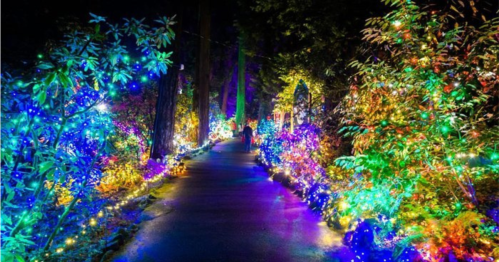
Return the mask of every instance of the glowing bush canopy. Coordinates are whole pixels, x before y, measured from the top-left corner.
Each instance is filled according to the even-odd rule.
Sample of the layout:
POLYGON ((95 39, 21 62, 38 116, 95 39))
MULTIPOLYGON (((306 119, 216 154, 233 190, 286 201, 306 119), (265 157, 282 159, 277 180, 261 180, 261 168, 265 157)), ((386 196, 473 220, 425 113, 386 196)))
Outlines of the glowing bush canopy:
POLYGON ((193 90, 191 87, 191 82, 185 84, 185 87, 183 87, 178 95, 177 100, 177 108, 175 114, 175 138, 174 142, 177 149, 178 153, 184 153, 197 145, 197 136, 199 121, 198 116, 196 111, 193 107, 193 90))
POLYGON ((39 255, 47 258, 53 254, 57 256, 75 243, 74 238, 61 239, 69 234, 77 234, 81 242, 89 241, 89 237, 81 227, 97 225, 97 219, 102 217, 102 207, 109 204, 104 201, 96 201, 95 187, 100 184, 103 168, 107 163, 106 157, 112 152, 110 137, 116 134, 112 118, 111 105, 113 98, 124 93, 136 94, 148 80, 166 73, 170 54, 160 50, 169 44, 174 35, 169 27, 173 23, 166 18, 156 20, 158 27, 151 27, 135 19, 125 19, 124 24, 110 24, 102 17, 92 15, 91 26, 80 31, 68 32, 58 46, 53 46, 47 53, 38 55, 39 60, 35 69, 18 76, 2 73, 2 225, 2 259, 13 260, 39 255), (132 50, 122 44, 125 38, 137 43, 132 50), (138 60, 131 57, 139 53, 138 60), (79 212, 73 212, 76 206, 79 212))
POLYGON ((433 9, 429 14, 411 1, 391 1, 397 8, 381 19, 373 18, 366 23, 372 26, 364 30, 365 38, 371 44, 391 51, 365 61, 352 63, 359 71, 357 78, 343 104, 346 133, 354 137, 355 157, 339 159, 341 166, 355 170, 358 178, 351 190, 345 192, 342 197, 346 207, 340 214, 356 218, 387 217, 397 230, 397 237, 411 239, 425 259, 439 259, 450 255, 462 259, 481 260, 492 255, 495 225, 485 214, 490 207, 489 197, 497 198, 499 157, 498 152, 499 130, 492 106, 494 102, 490 90, 497 88, 498 48, 497 30, 499 19, 483 22, 478 28, 452 17, 460 17, 459 13, 444 13, 433 9))
MULTIPOLYGON (((497 122, 497 98, 492 97, 498 86, 498 39, 499 17, 475 26, 460 20, 463 16, 456 10, 446 13, 427 7, 423 10, 411 1, 388 0, 387 4, 395 6, 395 10, 383 17, 368 20, 364 38, 376 55, 364 60, 351 63, 358 71, 349 93, 342 103, 343 123, 342 134, 353 137, 354 155, 336 158, 336 165, 322 166, 317 163, 329 163, 323 159, 325 152, 318 144, 331 145, 326 135, 319 138, 306 126, 298 127, 293 133, 283 130, 263 141, 260 148, 260 158, 275 171, 288 174, 305 193, 304 197, 320 208, 331 225, 341 226, 355 233, 345 236, 355 255, 355 261, 366 261, 381 258, 402 261, 456 259, 470 261, 488 261, 499 258, 497 234, 498 230, 497 203, 499 188, 499 130, 497 122), (382 255, 371 250, 390 250, 382 255), (371 239, 362 245, 357 239, 371 239)), ((283 95, 279 95, 277 104, 289 103, 283 95)))

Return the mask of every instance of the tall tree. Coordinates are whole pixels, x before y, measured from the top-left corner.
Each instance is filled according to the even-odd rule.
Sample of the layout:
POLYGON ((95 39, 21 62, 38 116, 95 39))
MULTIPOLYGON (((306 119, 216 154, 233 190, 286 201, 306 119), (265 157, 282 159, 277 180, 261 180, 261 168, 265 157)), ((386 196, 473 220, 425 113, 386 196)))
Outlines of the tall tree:
POLYGON ((198 145, 203 145, 208 140, 209 126, 209 91, 210 69, 210 26, 211 22, 210 11, 210 0, 200 0, 199 4, 200 16, 200 42, 198 70, 197 79, 198 77, 198 104, 199 122, 198 145))
POLYGON ((239 39, 238 62, 238 83, 237 92, 236 115, 236 123, 239 125, 243 124, 245 119, 245 70, 246 72, 245 63, 244 44, 245 38, 244 33, 241 32, 239 39))
POLYGON ((232 80, 234 69, 234 67, 231 67, 224 81, 222 96, 221 108, 222 114, 224 114, 227 118, 227 104, 229 93, 230 88, 230 84, 232 80))
POLYGON ((171 60, 173 62, 173 66, 169 69, 167 74, 160 77, 158 85, 159 92, 157 101, 153 135, 153 144, 151 147, 151 157, 155 159, 164 157, 168 154, 174 153, 174 145, 173 145, 175 121, 175 117, 177 94, 178 78, 180 67, 180 61, 181 43, 183 12, 184 8, 181 3, 178 9, 178 23, 174 30, 176 39, 171 60))

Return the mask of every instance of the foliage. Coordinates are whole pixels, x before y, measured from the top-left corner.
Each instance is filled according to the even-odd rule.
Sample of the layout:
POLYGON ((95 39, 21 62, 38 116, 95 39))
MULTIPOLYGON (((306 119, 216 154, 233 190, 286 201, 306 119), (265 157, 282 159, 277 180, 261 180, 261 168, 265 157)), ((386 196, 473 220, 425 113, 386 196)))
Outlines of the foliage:
POLYGON ((129 94, 113 99, 113 106, 111 110, 113 113, 113 122, 115 126, 115 133, 109 137, 113 150, 112 155, 106 159, 107 163, 104 173, 104 176, 98 189, 102 192, 114 191, 123 188, 132 188, 143 182, 143 175, 148 162, 151 142, 151 130, 153 130, 157 89, 147 87, 142 89, 140 94, 129 94))
POLYGON ((281 78, 286 84, 283 90, 277 94, 276 101, 274 109, 275 112, 291 112, 293 108, 295 89, 300 83, 302 81, 307 84, 308 89, 309 87, 310 92, 315 99, 320 98, 323 92, 323 86, 320 84, 316 84, 312 81, 307 81, 310 79, 304 72, 300 71, 291 71, 286 75, 281 78))
POLYGON ((277 131, 277 128, 274 121, 272 120, 262 119, 258 124, 257 128, 256 129, 256 136, 255 141, 256 145, 260 145, 265 141, 274 136, 277 131))
POLYGON ((193 90, 190 82, 186 84, 185 89, 178 89, 181 90, 177 98, 177 109, 175 113, 175 138, 174 142, 177 148, 177 152, 183 153, 194 147, 197 143, 197 131, 199 122, 198 117, 196 111, 193 107, 193 90))
POLYGON ((253 129, 251 130, 256 130, 258 125, 258 121, 255 119, 247 119, 246 124, 247 125, 253 129))
POLYGON ((231 123, 233 119, 226 120, 226 116, 221 112, 218 101, 216 101, 213 96, 210 102, 209 127, 210 127, 209 136, 210 141, 214 142, 224 140, 232 137, 233 135, 231 128, 231 123))
MULTIPOLYGON (((351 170, 354 186, 339 192, 341 200, 332 205, 340 208, 339 217, 362 218, 375 218, 384 217, 391 220, 394 228, 401 228, 395 233, 401 245, 414 244, 425 259, 439 261, 454 257, 460 260, 482 261, 489 257, 498 257, 493 248, 499 242, 494 236, 497 225, 484 215, 488 209, 495 208, 488 199, 479 197, 481 191, 497 186, 499 155, 497 151, 498 136, 497 93, 499 87, 497 78, 499 45, 497 31, 499 19, 468 22, 457 8, 450 4, 450 12, 431 6, 420 7, 412 1, 389 0, 384 2, 395 7, 394 11, 381 18, 368 19, 363 39, 371 44, 375 55, 363 62, 356 61, 351 64, 359 71, 343 104, 344 122, 343 134, 353 136, 355 156, 337 159, 338 165, 351 170), (483 184, 484 179, 491 183, 483 184)), ((460 2, 463 8, 474 7, 472 2, 460 2)), ((380 246, 387 245, 390 241, 381 241, 380 246)), ((497 193, 489 196, 497 200, 497 193)))
MULTIPOLYGON (((457 1, 463 9, 469 8, 481 21, 471 21, 449 2, 449 6, 436 5, 419 7, 412 1, 386 0, 395 9, 384 17, 368 19, 363 39, 372 46, 369 50, 373 55, 363 62, 355 61, 350 65, 359 72, 352 78, 353 84, 342 104, 343 126, 338 132, 353 139, 354 156, 338 157, 333 165, 327 147, 338 142, 338 138, 329 134, 320 139, 312 132, 298 129, 293 133, 284 130, 264 140, 261 145, 260 157, 263 163, 272 167, 271 171, 288 173, 304 193, 303 197, 322 210, 325 217, 331 224, 348 229, 347 240, 358 260, 396 259, 400 261, 420 260, 439 261, 465 260, 482 261, 497 259, 498 231, 497 221, 498 177, 499 169, 497 96, 499 85, 497 76, 498 64, 499 19, 480 16, 473 2, 457 1), (320 148, 319 141, 325 144, 320 148)), ((281 94, 277 103, 286 101, 289 110, 293 100, 289 91, 287 100, 281 94)))
POLYGON ((298 71, 307 77, 302 79, 310 84, 327 86, 323 95, 334 103, 338 103, 348 89, 348 78, 353 70, 347 66, 349 61, 354 57, 358 48, 361 44, 361 37, 358 33, 363 27, 364 20, 370 16, 379 9, 379 5, 374 1, 350 0, 339 0, 335 1, 321 0, 260 0, 256 1, 241 1, 242 7, 250 10, 238 24, 248 35, 248 55, 260 60, 262 69, 258 73, 259 88, 260 92, 273 95, 285 88, 287 84, 282 82, 281 78, 298 71))
POLYGON ((265 135, 266 138, 260 146, 260 158, 264 164, 272 167, 274 172, 281 172, 290 177, 292 182, 298 190, 302 191, 303 197, 315 205, 321 210, 326 206, 329 197, 327 193, 328 187, 326 179, 327 178, 325 170, 319 163, 320 129, 316 126, 308 124, 299 125, 293 132, 284 129, 270 136, 274 132, 271 128, 270 133, 265 135))
POLYGON ((140 80, 146 76, 155 77, 165 73, 170 62, 168 58, 170 54, 160 50, 169 45, 173 36, 170 27, 173 22, 164 17, 156 21, 159 26, 151 27, 136 19, 125 19, 124 24, 111 24, 103 17, 92 15, 91 26, 85 29, 68 32, 60 43, 39 56, 39 62, 35 69, 20 76, 11 76, 4 71, 2 75, 2 190, 2 258, 6 261, 22 261, 39 253, 45 257, 58 256, 75 242, 64 238, 70 235, 81 234, 81 225, 94 225, 97 221, 88 217, 98 217, 104 202, 95 201, 97 195, 95 189, 100 183, 106 156, 111 152, 109 137, 115 134, 112 115, 108 110, 108 102, 121 91, 137 92, 140 88, 140 80), (142 64, 131 60, 130 53, 143 52, 142 64), (131 50, 123 44, 124 40, 130 40, 136 44, 136 49, 131 50), (68 201, 58 201, 62 197, 67 197, 68 201))

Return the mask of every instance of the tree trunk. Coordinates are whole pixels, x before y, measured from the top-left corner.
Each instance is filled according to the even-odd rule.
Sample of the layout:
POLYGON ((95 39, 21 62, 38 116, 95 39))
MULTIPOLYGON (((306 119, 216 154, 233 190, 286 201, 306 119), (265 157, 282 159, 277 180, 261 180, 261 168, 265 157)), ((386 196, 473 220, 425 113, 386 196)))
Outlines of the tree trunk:
POLYGON ((221 107, 222 114, 224 114, 227 118, 227 104, 230 87, 230 83, 231 83, 234 70, 234 67, 232 67, 229 73, 227 78, 225 80, 223 88, 222 102, 221 107))
POLYGON ((281 131, 283 127, 285 119, 285 114, 287 114, 283 111, 279 113, 279 126, 278 131, 281 131))
POLYGON ((259 104, 258 118, 258 122, 259 124, 262 120, 266 120, 267 118, 271 113, 270 106, 271 108, 270 102, 270 98, 268 98, 268 95, 264 94, 260 97, 259 104))
POLYGON ((245 61, 245 56, 243 48, 244 48, 244 35, 242 32, 239 38, 238 64, 238 84, 237 91, 236 114, 236 122, 238 127, 244 124, 245 118, 245 61))
POLYGON ((198 144, 200 146, 204 145, 208 141, 209 127, 209 89, 210 67, 210 41, 209 43, 210 35, 210 24, 211 20, 210 13, 210 4, 209 0, 200 0, 199 4, 200 12, 200 46, 198 72, 198 105, 199 121, 198 144))
POLYGON ((173 53, 171 57, 174 66, 169 67, 166 75, 162 75, 159 80, 158 87, 159 92, 156 107, 156 112, 154 124, 153 141, 150 154, 152 159, 163 159, 165 156, 174 152, 174 145, 173 145, 175 121, 176 103, 178 91, 177 89, 180 64, 181 40, 182 26, 183 8, 179 8, 179 13, 177 17, 177 24, 175 29, 175 41, 173 53))

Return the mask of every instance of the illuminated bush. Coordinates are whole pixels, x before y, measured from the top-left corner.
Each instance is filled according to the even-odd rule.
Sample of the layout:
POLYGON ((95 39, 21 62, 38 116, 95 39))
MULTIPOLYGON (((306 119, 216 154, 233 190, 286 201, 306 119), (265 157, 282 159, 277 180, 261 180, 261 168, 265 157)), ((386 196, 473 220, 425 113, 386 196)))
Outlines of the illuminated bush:
MULTIPOLYGON (((102 216, 104 207, 115 203, 99 198, 96 188, 101 182, 102 172, 113 151, 109 138, 117 135, 110 104, 115 96, 138 92, 145 77, 153 78, 165 73, 170 62, 168 58, 170 54, 160 51, 160 47, 166 47, 172 37, 169 27, 172 23, 167 18, 159 18, 157 27, 150 27, 135 19, 126 20, 122 25, 109 24, 104 18, 92 15, 91 26, 79 31, 75 30, 67 33, 59 45, 38 56, 39 60, 35 69, 20 76, 12 76, 2 71, 2 241, 2 260, 29 258, 39 255, 45 258, 58 257, 63 260, 63 250, 71 250, 77 235, 81 241, 89 240, 88 231, 81 228, 96 226, 102 216), (143 57, 136 60, 130 57, 128 47, 121 44, 123 38, 131 39, 137 45, 132 49, 142 53, 143 57)), ((80 253, 85 257, 91 254, 80 253)))
MULTIPOLYGON (((392 221, 396 236, 392 239, 381 239, 377 246, 382 247, 414 245, 424 259, 439 261, 450 259, 482 261, 494 256, 497 260, 497 238, 492 237, 497 230, 497 222, 486 216, 490 208, 497 208, 489 199, 498 199, 497 193, 483 194, 498 186, 497 144, 499 140, 496 109, 491 105, 498 102, 492 97, 492 90, 498 87, 497 77, 499 44, 496 36, 499 19, 477 22, 479 27, 473 26, 457 8, 448 13, 429 6, 421 8, 412 1, 393 1, 386 2, 395 6, 395 10, 383 17, 370 19, 364 33, 365 39, 377 55, 362 62, 356 61, 351 64, 359 71, 343 104, 345 134, 353 137, 355 156, 337 159, 338 165, 350 171, 353 186, 347 190, 338 191, 340 200, 332 205, 339 208, 343 205, 338 217, 350 217, 354 221, 367 218, 374 218, 380 227, 386 224, 382 220, 392 221)), ((473 4, 463 2, 463 8, 473 4)))
MULTIPOLYGON (((497 34, 499 19, 469 23, 464 15, 454 8, 452 12, 444 12, 431 7, 420 8, 412 1, 385 0, 396 9, 383 17, 367 20, 368 27, 364 31, 365 41, 371 44, 373 56, 362 62, 354 61, 351 65, 359 71, 341 107, 343 118, 341 133, 353 139, 354 155, 336 158, 335 163, 330 163, 337 153, 327 147, 339 141, 333 136, 317 137, 316 133, 298 126, 293 134, 284 129, 261 143, 260 157, 263 163, 272 167, 272 171, 284 172, 290 175, 311 203, 321 208, 328 222, 349 231, 346 238, 356 256, 355 261, 379 261, 383 259, 403 261, 453 261, 490 261, 498 258, 498 221, 499 127, 497 123, 497 98, 494 97, 499 86, 497 74, 499 48, 497 34), (368 239, 370 243, 360 245, 353 239, 368 239), (367 236, 360 231, 368 229, 371 235, 367 236), (328 203, 316 205, 322 199, 328 203)), ((292 100, 289 89, 286 97, 279 95, 277 104, 289 106, 284 111, 289 112, 292 100)), ((464 3, 463 7, 473 8, 473 2, 464 3)))
POLYGON ((199 123, 199 120, 196 112, 193 108, 193 90, 190 83, 187 83, 185 87, 181 89, 181 93, 178 94, 177 103, 177 109, 175 113, 175 138, 174 143, 177 148, 177 152, 183 153, 191 149, 196 147, 197 143, 197 131, 199 123))

